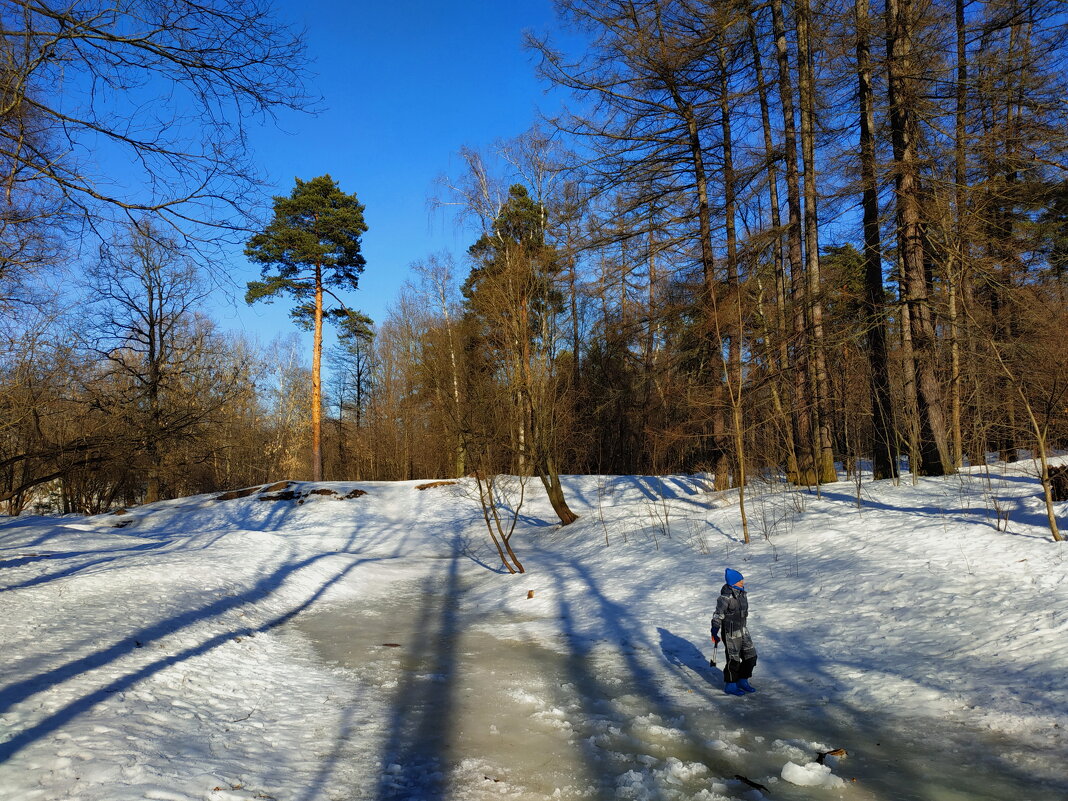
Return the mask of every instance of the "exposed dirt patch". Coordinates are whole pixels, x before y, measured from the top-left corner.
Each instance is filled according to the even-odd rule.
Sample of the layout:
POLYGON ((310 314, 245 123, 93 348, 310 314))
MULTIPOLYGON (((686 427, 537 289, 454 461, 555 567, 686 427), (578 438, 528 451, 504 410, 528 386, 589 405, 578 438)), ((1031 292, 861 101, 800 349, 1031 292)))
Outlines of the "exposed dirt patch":
MULTIPOLYGON (((353 489, 342 497, 337 491, 327 488, 320 488, 304 491, 287 489, 277 492, 271 492, 269 488, 256 498, 261 501, 297 501, 298 504, 302 504, 312 495, 332 497, 338 500, 354 499, 366 494, 365 490, 353 489)), ((287 486, 293 483, 288 481, 287 486)))
POLYGON ((247 497, 263 489, 262 485, 255 486, 226 492, 216 497, 215 501, 225 501, 238 499, 247 497))
POLYGON ((121 508, 112 512, 111 514, 116 515, 124 515, 128 513, 128 512, 125 508, 121 508))
POLYGON ((281 481, 263 488, 263 492, 268 493, 287 489, 294 482, 288 481, 281 481))
POLYGON ((457 481, 438 481, 417 485, 416 489, 420 491, 437 487, 450 486, 456 485, 457 481))
POLYGON ((298 499, 302 499, 305 496, 291 490, 286 490, 284 491, 271 494, 265 492, 258 497, 257 500, 262 501, 286 501, 298 499))

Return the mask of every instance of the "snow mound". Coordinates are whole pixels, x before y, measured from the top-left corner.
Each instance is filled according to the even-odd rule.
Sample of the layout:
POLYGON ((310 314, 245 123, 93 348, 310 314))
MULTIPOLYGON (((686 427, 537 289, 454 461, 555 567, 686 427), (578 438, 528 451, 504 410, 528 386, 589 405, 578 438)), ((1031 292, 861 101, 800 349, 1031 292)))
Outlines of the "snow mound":
MULTIPOLYGON (((694 785, 708 781, 709 768, 701 763, 684 762, 672 756, 663 763, 648 766, 643 770, 631 769, 616 779, 615 798, 634 801, 725 801, 718 791, 726 791, 726 786, 713 781, 710 788, 703 788, 694 793, 694 785)), ((658 763, 655 759, 649 758, 650 763, 658 763)))
POLYGON ((802 766, 790 761, 782 768, 781 778, 789 783, 800 786, 838 788, 842 787, 846 784, 842 779, 832 774, 830 767, 812 761, 802 766))

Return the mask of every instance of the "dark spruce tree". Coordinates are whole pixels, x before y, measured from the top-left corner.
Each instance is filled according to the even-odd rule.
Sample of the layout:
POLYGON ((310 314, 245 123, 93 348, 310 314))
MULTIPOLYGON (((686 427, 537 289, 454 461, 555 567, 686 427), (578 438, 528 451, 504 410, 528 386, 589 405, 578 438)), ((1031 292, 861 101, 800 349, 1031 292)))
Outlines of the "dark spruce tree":
POLYGON ((356 289, 365 261, 361 251, 361 235, 367 231, 363 206, 354 194, 346 194, 328 174, 306 181, 298 179, 289 197, 274 197, 273 218, 265 229, 248 239, 245 252, 250 261, 262 265, 262 280, 249 282, 245 301, 250 304, 262 300, 270 302, 280 295, 288 295, 296 302, 291 315, 300 326, 314 331, 312 381, 312 480, 322 480, 321 417, 322 401, 321 365, 323 320, 326 315, 345 318, 349 312, 333 290, 356 289), (323 296, 329 296, 336 305, 325 308, 323 296))

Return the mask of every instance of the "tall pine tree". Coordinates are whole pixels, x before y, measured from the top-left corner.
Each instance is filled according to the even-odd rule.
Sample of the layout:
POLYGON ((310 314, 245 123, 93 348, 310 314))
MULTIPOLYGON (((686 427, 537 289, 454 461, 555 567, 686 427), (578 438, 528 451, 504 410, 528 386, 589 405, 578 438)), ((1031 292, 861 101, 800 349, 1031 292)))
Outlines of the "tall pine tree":
POLYGON ((346 316, 345 304, 334 294, 333 289, 356 289, 365 261, 361 251, 361 235, 368 229, 363 216, 365 208, 354 194, 345 194, 328 174, 306 181, 297 178, 295 187, 288 197, 274 197, 273 218, 265 229, 248 239, 245 254, 251 261, 262 265, 262 280, 249 282, 245 302, 270 301, 283 294, 291 296, 297 303, 291 314, 299 324, 314 330, 312 381, 312 480, 322 480, 321 428, 322 388, 321 378, 322 328, 325 314, 346 316), (328 295, 338 304, 328 310, 324 306, 324 295, 328 295))

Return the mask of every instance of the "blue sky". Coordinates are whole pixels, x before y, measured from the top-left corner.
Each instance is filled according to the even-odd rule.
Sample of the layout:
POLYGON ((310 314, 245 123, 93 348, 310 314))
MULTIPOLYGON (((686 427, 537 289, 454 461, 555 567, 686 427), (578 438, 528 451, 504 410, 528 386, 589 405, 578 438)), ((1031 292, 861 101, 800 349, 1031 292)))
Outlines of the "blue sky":
MULTIPOLYGON (((459 170, 456 154, 461 146, 486 147, 498 139, 516 136, 532 125, 540 109, 548 112, 559 106, 535 75, 535 58, 522 47, 523 30, 550 31, 555 23, 551 0, 398 0, 350 2, 339 0, 284 1, 277 6, 284 19, 306 30, 315 76, 309 88, 323 97, 324 112, 314 115, 287 114, 253 133, 254 154, 274 187, 271 194, 289 194, 296 176, 305 179, 328 173, 365 205, 369 229, 362 242, 367 265, 350 303, 381 322, 414 260, 444 249, 461 255, 471 240, 440 212, 431 216, 427 202, 438 176, 459 170)), ((234 298, 216 298, 210 313, 224 328, 245 330, 267 344, 276 334, 294 331, 285 301, 246 307, 238 292, 234 298)), ((230 273, 240 288, 259 273, 237 253, 230 273)))

